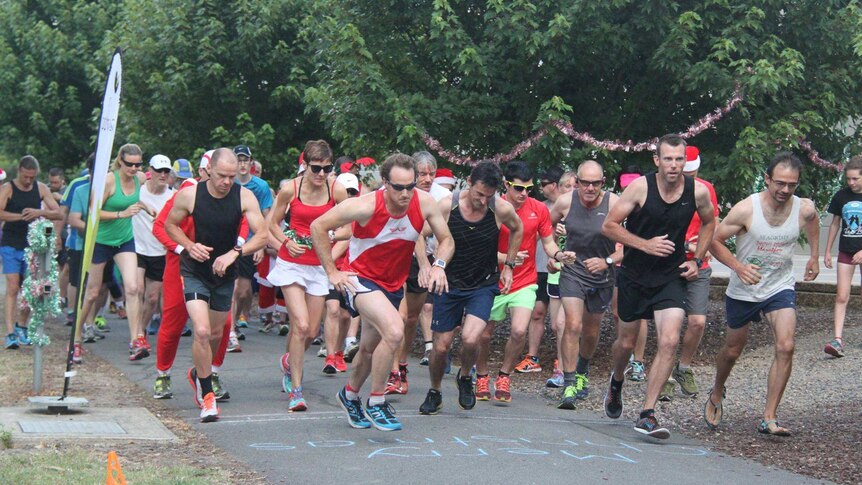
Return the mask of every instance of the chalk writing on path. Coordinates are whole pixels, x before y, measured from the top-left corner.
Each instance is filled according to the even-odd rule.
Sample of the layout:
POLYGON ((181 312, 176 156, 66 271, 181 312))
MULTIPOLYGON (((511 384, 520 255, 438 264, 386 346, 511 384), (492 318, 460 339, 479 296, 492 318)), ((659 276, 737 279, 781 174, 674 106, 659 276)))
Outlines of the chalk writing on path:
POLYGON ((362 452, 372 449, 367 455, 367 459, 396 458, 411 458, 476 457, 508 455, 531 456, 561 456, 575 460, 606 460, 634 464, 638 463, 638 459, 651 456, 655 458, 665 455, 700 457, 709 455, 708 451, 700 448, 678 445, 655 445, 647 443, 632 444, 623 442, 607 443, 599 443, 588 440, 575 441, 566 439, 553 442, 523 438, 507 438, 485 435, 476 435, 463 438, 454 436, 450 438, 436 439, 429 438, 405 439, 323 440, 292 443, 252 443, 249 447, 262 451, 307 451, 326 448, 362 448, 362 452))

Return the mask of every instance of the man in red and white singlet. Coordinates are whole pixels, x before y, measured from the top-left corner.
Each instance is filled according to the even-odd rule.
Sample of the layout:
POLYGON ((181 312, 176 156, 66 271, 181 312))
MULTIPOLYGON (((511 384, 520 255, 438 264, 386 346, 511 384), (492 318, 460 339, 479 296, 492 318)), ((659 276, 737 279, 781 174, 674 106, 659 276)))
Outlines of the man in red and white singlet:
POLYGON ((421 275, 420 282, 434 291, 445 291, 447 286, 444 268, 454 251, 454 243, 433 197, 416 189, 415 159, 405 154, 394 154, 385 159, 380 171, 385 189, 354 199, 349 199, 318 218, 311 225, 312 245, 333 286, 342 293, 347 292, 347 302, 352 311, 361 315, 364 326, 360 344, 347 385, 338 395, 339 402, 348 413, 350 425, 357 428, 375 427, 383 431, 400 430, 402 426, 385 400, 384 393, 388 374, 404 336, 402 320, 398 310, 416 241, 426 220, 439 242, 436 266, 421 275), (329 231, 351 223, 353 232, 349 246, 346 272, 337 269, 332 258, 329 231), (370 374, 371 378, 371 393, 364 410, 358 393, 370 374))

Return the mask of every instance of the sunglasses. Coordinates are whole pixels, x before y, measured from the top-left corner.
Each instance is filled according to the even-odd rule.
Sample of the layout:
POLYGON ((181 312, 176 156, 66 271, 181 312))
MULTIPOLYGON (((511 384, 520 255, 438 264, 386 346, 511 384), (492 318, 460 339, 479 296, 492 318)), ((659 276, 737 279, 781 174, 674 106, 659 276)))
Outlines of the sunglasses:
POLYGON ((347 188, 346 190, 349 196, 353 197, 359 194, 359 191, 356 189, 351 188, 347 188))
POLYGON ((131 168, 133 167, 138 168, 142 167, 143 163, 143 162, 136 163, 132 163, 128 162, 124 159, 121 159, 122 163, 127 167, 131 168))
POLYGON ((513 189, 518 192, 522 192, 526 190, 528 190, 534 186, 533 184, 526 185, 522 184, 518 184, 511 182, 507 181, 506 184, 513 189))
POLYGON ((395 184, 390 181, 387 180, 387 183, 391 186, 394 191, 398 192, 405 191, 409 191, 413 190, 416 186, 416 182, 404 185, 400 184, 395 184))
POLYGON ((172 171, 171 170, 170 168, 164 168, 160 169, 154 169, 154 171, 160 174, 168 174, 172 171))
POLYGON ((312 171, 312 173, 318 174, 322 171, 327 174, 333 172, 334 167, 331 163, 327 165, 308 165, 308 169, 312 171))
POLYGON ((586 187, 590 187, 590 186, 594 187, 599 188, 603 185, 604 181, 604 179, 599 180, 595 181, 591 181, 578 179, 578 182, 581 186, 586 187))

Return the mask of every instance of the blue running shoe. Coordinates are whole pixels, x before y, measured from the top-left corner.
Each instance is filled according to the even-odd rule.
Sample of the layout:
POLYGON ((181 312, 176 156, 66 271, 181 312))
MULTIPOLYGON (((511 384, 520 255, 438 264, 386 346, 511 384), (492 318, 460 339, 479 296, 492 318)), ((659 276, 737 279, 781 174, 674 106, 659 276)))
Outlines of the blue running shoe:
POLYGON ((291 412, 303 411, 307 410, 307 405, 303 397, 301 386, 292 390, 289 395, 289 401, 288 410, 291 412))
POLYGON ((562 372, 558 370, 555 370, 551 377, 546 380, 546 387, 551 388, 561 388, 565 386, 564 380, 564 376, 562 372))
POLYGON ((401 430, 402 426, 400 422, 395 416, 394 410, 391 407, 387 402, 377 405, 371 406, 366 401, 365 413, 375 428, 382 431, 392 431, 401 430))
POLYGON ((28 327, 21 327, 16 324, 14 330, 18 337, 19 345, 32 345, 31 341, 28 337, 28 327))
POLYGON ((6 336, 5 341, 5 349, 10 350, 18 349, 19 345, 18 336, 16 332, 12 332, 6 336))
POLYGON ((282 355, 280 362, 280 367, 282 371, 283 375, 283 391, 290 394, 292 390, 292 385, 290 368, 289 361, 289 352, 282 355))
POLYGON ((366 429, 372 426, 371 422, 366 417, 362 410, 362 405, 360 399, 350 400, 346 397, 346 392, 345 388, 342 388, 337 395, 338 402, 348 415, 348 420, 351 427, 359 429, 366 429))

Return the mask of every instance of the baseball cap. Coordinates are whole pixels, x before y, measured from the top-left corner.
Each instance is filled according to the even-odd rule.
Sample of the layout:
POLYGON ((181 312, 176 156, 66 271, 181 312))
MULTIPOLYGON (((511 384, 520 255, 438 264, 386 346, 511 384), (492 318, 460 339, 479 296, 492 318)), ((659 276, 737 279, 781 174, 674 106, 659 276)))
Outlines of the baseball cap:
POLYGON ((204 169, 208 168, 211 158, 215 150, 209 150, 202 156, 199 165, 199 169, 204 169))
POLYGON ((193 176, 191 163, 186 159, 177 159, 173 165, 173 170, 178 178, 192 178, 193 176))
POLYGON ((171 169, 172 165, 169 158, 161 154, 157 154, 150 158, 149 162, 149 166, 157 170, 162 169, 171 169))
POLYGON ((345 162, 340 165, 340 172, 342 173, 346 173, 350 171, 354 165, 355 162, 345 162))
POLYGON ((238 156, 243 155, 252 158, 252 155, 249 147, 245 145, 237 145, 233 150, 234 154, 238 156))
POLYGON ((342 173, 337 176, 336 181, 342 185, 347 189, 353 189, 359 192, 359 183, 357 178, 354 174, 350 173, 342 173))
POLYGON ((684 172, 691 172, 696 170, 700 167, 701 161, 699 154, 699 149, 695 146, 689 144, 686 148, 686 162, 683 169, 684 172))
POLYGON ((451 170, 446 168, 438 168, 436 172, 436 176, 433 183, 442 184, 448 184, 455 185, 456 181, 453 174, 451 170))

